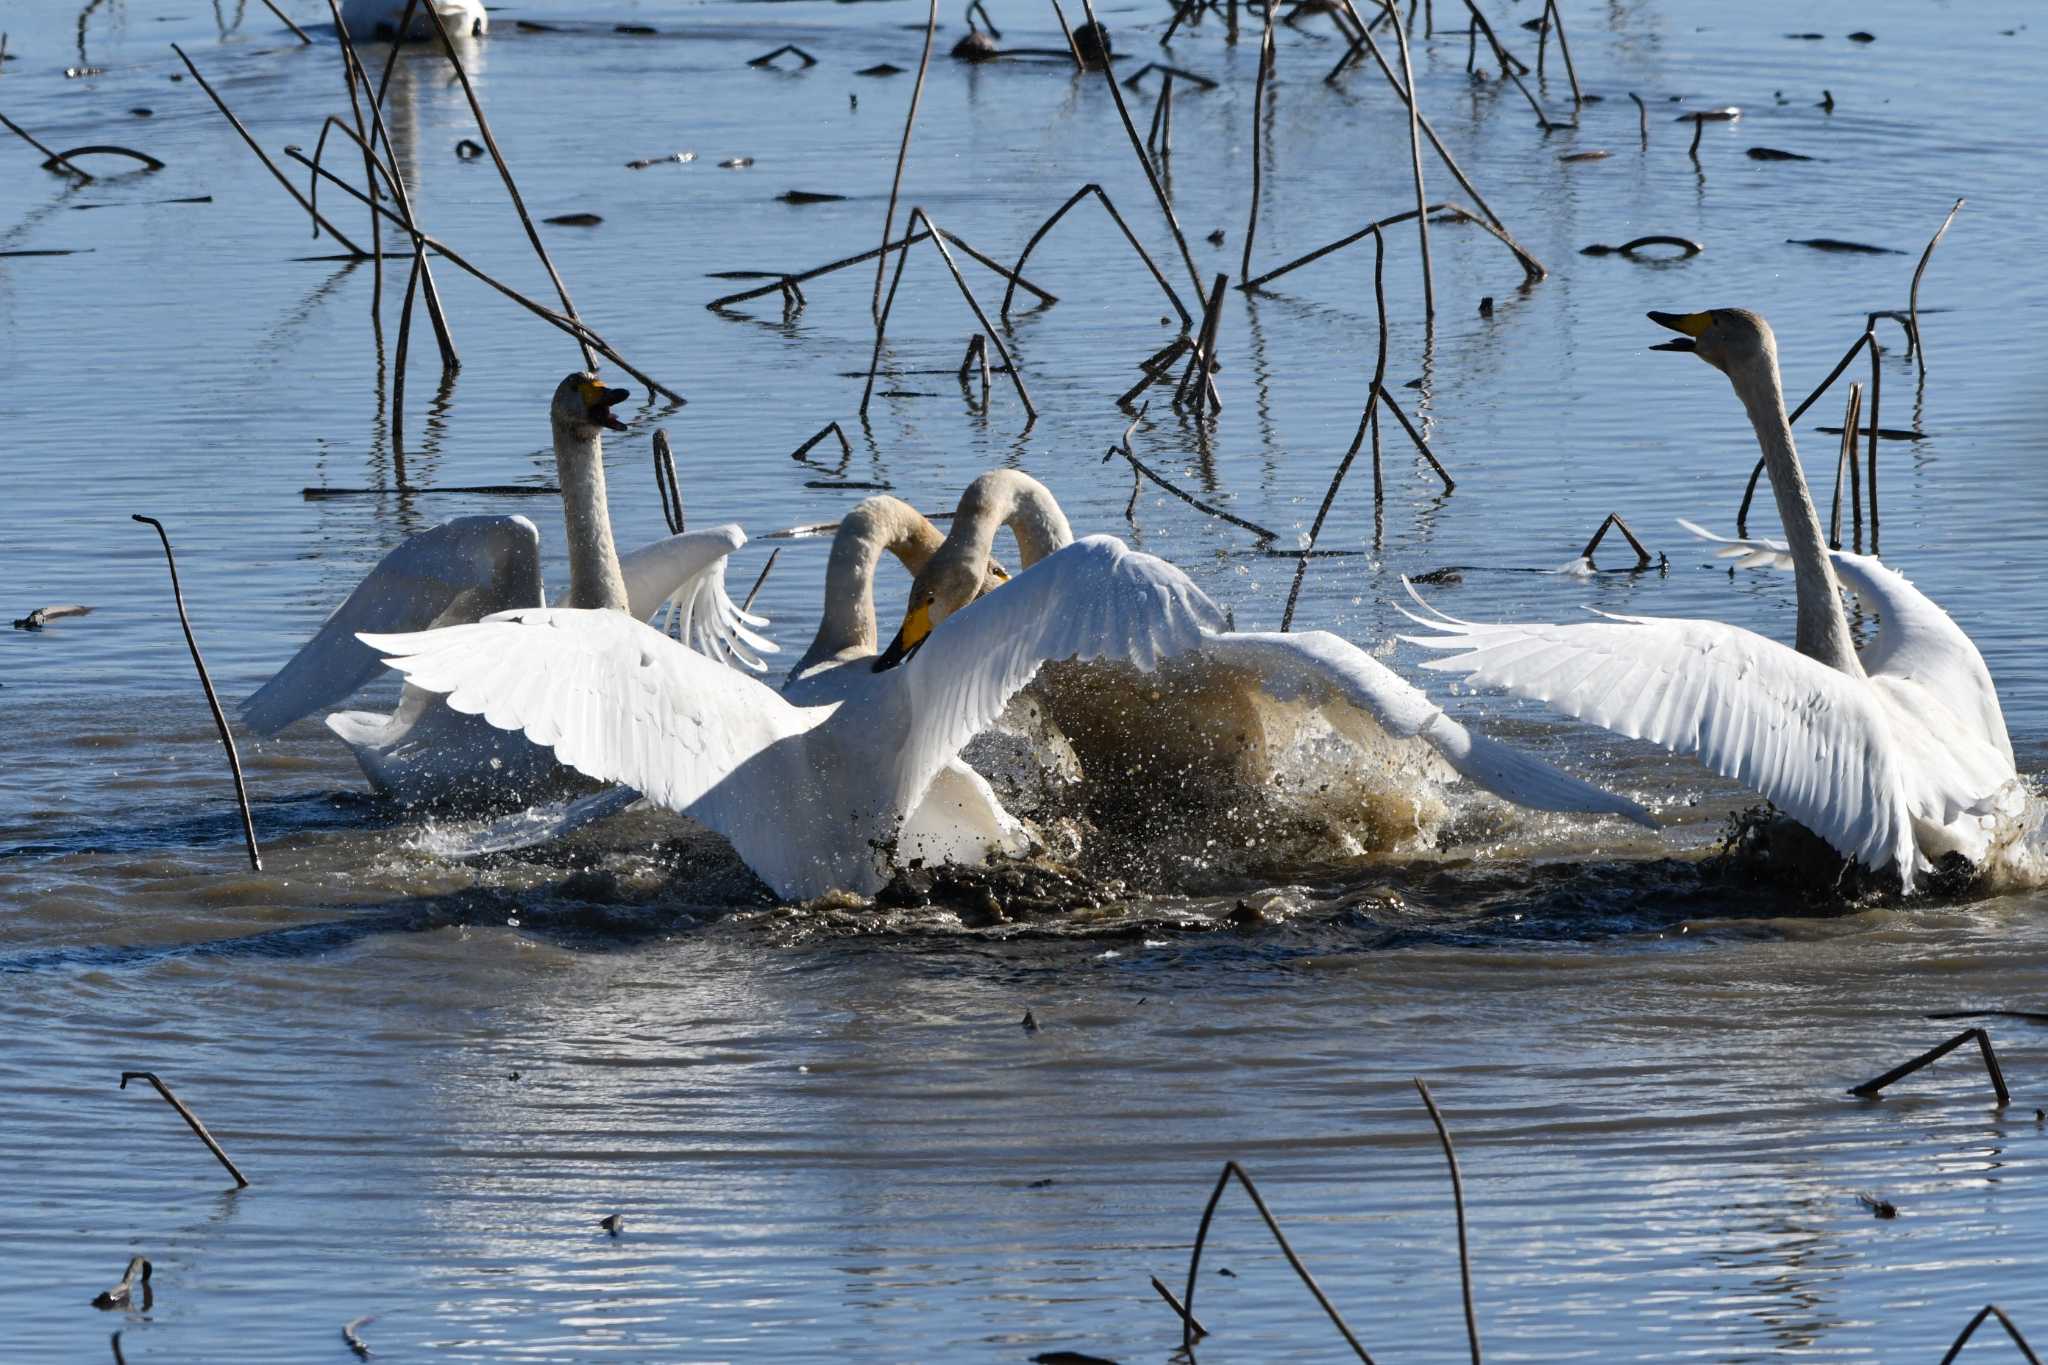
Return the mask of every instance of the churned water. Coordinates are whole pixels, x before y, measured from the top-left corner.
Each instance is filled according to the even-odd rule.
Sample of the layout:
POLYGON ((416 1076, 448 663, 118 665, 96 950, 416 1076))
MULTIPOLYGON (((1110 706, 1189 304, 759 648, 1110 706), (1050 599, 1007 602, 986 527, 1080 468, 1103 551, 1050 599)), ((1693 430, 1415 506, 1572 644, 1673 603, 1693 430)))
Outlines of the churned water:
MULTIPOLYGON (((388 1359, 1167 1359, 1181 1333, 1146 1277, 1179 1285, 1209 1182, 1237 1157, 1376 1359, 1462 1358, 1456 1231, 1441 1152, 1409 1077, 1427 1077, 1460 1144, 1481 1330, 1490 1360, 1934 1359, 1986 1301, 2046 1337, 2048 1049, 2026 1019, 1988 1018, 2015 1101, 1998 1109, 1971 1049, 1867 1102, 1845 1089, 1968 1025, 1928 1013, 2037 1009, 2048 939, 2038 890, 1854 910, 1751 884, 1697 861, 1745 795, 1694 768, 1423 674, 1409 646, 1387 656, 1459 712, 1657 806, 1668 834, 1475 808, 1426 849, 1224 872, 1212 848, 1171 850, 1214 877, 1008 913, 775 905, 724 859, 634 815, 550 853, 468 866, 432 857, 317 723, 245 749, 266 870, 247 872, 229 789, 141 512, 165 520, 213 676, 231 698, 260 685, 392 544, 452 514, 525 510, 564 577, 551 499, 397 492, 307 500, 303 488, 392 490, 399 444, 411 486, 544 485, 553 475, 543 404, 578 354, 565 338, 449 267, 438 269, 463 369, 443 387, 422 330, 397 419, 371 328, 372 271, 336 262, 169 51, 178 41, 273 156, 347 106, 331 31, 299 0, 308 49, 252 4, 9 5, 0 110, 53 146, 132 145, 167 164, 74 186, 11 137, 0 151, 0 584, 10 616, 68 601, 94 614, 0 637, 0 1357, 147 1360, 339 1360, 345 1321, 388 1359), (156 1070, 202 1115, 254 1183, 238 1193, 168 1107, 118 1076, 156 1070), (89 1307, 133 1254, 154 1262, 148 1308, 89 1307)), ((1460 616, 1559 618, 1584 608, 1717 617, 1789 635, 1790 577, 1727 574, 1675 530, 1678 515, 1728 531, 1755 446, 1726 382, 1692 359, 1652 354, 1645 310, 1747 305, 1770 316, 1794 397, 1818 381, 1875 310, 1904 308, 1918 253, 1957 197, 1969 199, 1921 284, 1925 375, 1883 320, 1881 451, 1883 551, 1972 633, 1998 682, 2023 773, 2048 769, 2048 681, 2041 620, 2048 293, 2033 90, 2046 31, 2031 4, 1565 4, 1585 106, 1578 130, 1544 131, 1512 85, 1468 76, 1463 33, 1414 40, 1424 111, 1547 279, 1469 225, 1432 229, 1438 320, 1426 331, 1413 224, 1387 232, 1391 383, 1459 482, 1449 496, 1395 434, 1378 517, 1362 465, 1334 505, 1296 619, 1373 646, 1394 634, 1398 575, 1461 567, 1431 598, 1460 616), (1644 574, 1554 575, 1611 511, 1668 561, 1644 574), (1651 233, 1703 243, 1683 261, 1579 253, 1651 233), (1698 143, 1679 113, 1732 106, 1698 143), (1807 238, 1848 239, 1903 254, 1820 252, 1807 238)), ((805 269, 876 243, 920 44, 921 7, 619 2, 500 11, 472 58, 478 87, 536 218, 594 213, 597 226, 541 228, 584 317, 688 406, 642 401, 607 451, 622 544, 661 532, 647 450, 656 424, 674 439, 692 525, 818 522, 877 484, 936 511, 987 466, 1026 468, 1057 491, 1078 531, 1113 531, 1182 565, 1248 628, 1277 625, 1296 563, 1147 485, 1100 457, 1131 419, 1114 401, 1174 330, 1166 297, 1091 204, 1044 241, 1004 334, 1040 413, 952 376, 974 324, 935 255, 912 258, 865 424, 871 264, 717 313, 723 271, 805 269), (803 464, 788 453, 832 420, 851 438, 803 464), (792 42, 817 64, 747 62, 792 42)), ((1202 281, 1240 274, 1255 137, 1264 181, 1255 273, 1413 204, 1403 109, 1370 64, 1325 84, 1340 49, 1324 16, 1281 27, 1266 108, 1252 106, 1256 47, 1211 15, 1160 52, 1166 6, 1109 6, 1126 73, 1158 56, 1219 83, 1177 83, 1167 184, 1202 281)), ((1355 425, 1376 350, 1369 242, 1223 304, 1219 415, 1198 422, 1155 398, 1133 449, 1180 484, 1299 545, 1355 425)), ((1099 80, 1055 62, 952 63, 963 20, 947 7, 902 200, 1003 260, 1081 184, 1103 185, 1191 307, 1195 292, 1099 80)), ((448 244, 537 298, 549 291, 488 162, 456 155, 475 127, 443 64, 425 49, 399 57, 387 113, 423 219, 448 244)), ((1323 1360, 1345 1349, 1236 1194, 1213 1229, 1195 1302, 1206 1360, 1323 1360)), ((816 621, 824 543, 791 543, 758 600, 792 658, 816 621)), ((1058 46, 1052 14, 1000 0, 1004 46, 1058 46)), ((1485 3, 1496 29, 1533 63, 1535 4, 1485 3)), ((1832 461, 1839 394, 1798 425, 1813 469, 1832 461)), ((1554 47, 1535 92, 1558 120, 1571 106, 1554 47)), ((320 203, 353 236, 366 216, 330 188, 320 203)), ((734 561, 742 591, 766 557, 758 542, 734 561)), ((387 345, 404 279, 384 277, 387 345)), ((1126 93, 1143 132, 1157 85, 1126 93)), ((1465 199, 1430 160, 1430 198, 1465 199)))

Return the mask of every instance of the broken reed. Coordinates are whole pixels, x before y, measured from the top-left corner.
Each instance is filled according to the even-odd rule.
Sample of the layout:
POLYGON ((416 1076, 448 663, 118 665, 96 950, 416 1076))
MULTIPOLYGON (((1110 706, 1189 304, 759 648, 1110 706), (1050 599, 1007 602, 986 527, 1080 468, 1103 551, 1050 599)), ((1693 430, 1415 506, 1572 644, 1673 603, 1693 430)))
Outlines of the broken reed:
MULTIPOLYGON (((1797 422, 1845 371, 1860 352, 1868 349, 1871 380, 1871 406, 1869 427, 1868 463, 1871 503, 1872 553, 1878 552, 1877 469, 1877 442, 1879 438, 1880 353, 1872 323, 1867 321, 1865 330, 1844 354, 1825 378, 1787 417, 1788 428, 1797 422)), ((1761 457, 1752 470, 1736 516, 1738 536, 1748 538, 1747 519, 1759 481, 1766 467, 1761 457)), ((1853 435, 1845 435, 1845 440, 1853 441, 1853 435)))
MULTIPOLYGON (((913 207, 906 221, 907 229, 922 222, 927 230, 927 238, 938 251, 957 287, 987 339, 1001 357, 1017 394, 1027 413, 1027 428, 1036 421, 1037 413, 1019 368, 972 293, 945 243, 945 235, 921 206, 913 207)), ((859 410, 864 417, 869 408, 880 366, 887 325, 900 284, 908 251, 900 255, 876 324, 876 331, 870 367, 859 410)))
MULTIPOLYGON (((921 56, 897 158, 881 236, 882 246, 877 256, 886 256, 905 165, 933 46, 937 23, 938 0, 930 0, 921 56)), ((877 327, 876 349, 879 354, 885 309, 882 300, 882 281, 886 260, 878 260, 870 313, 877 327)))
POLYGON ((187 1107, 155 1073, 146 1071, 126 1071, 121 1074, 119 1089, 125 1090, 130 1080, 147 1080, 174 1109, 234 1179, 238 1188, 245 1188, 251 1183, 242 1173, 207 1129, 203 1122, 187 1107))
MULTIPOLYGON (((233 737, 219 703, 192 630, 183 600, 173 553, 165 528, 157 519, 132 513, 132 520, 153 527, 159 536, 166 557, 177 614, 206 698, 230 764, 251 868, 261 872, 262 865, 242 771, 233 737)), ((193 1122, 197 1131, 204 1133, 195 1120, 188 1120, 193 1122)))

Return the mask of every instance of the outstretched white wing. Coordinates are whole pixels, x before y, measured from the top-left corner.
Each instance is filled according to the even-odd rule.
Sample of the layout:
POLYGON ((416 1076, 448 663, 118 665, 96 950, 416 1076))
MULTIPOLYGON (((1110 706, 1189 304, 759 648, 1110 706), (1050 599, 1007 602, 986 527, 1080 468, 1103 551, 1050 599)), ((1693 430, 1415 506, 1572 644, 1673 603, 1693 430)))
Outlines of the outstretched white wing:
POLYGON ((737 524, 729 524, 667 537, 620 557, 631 615, 640 620, 653 620, 661 612, 657 627, 710 658, 733 662, 756 673, 766 670, 760 654, 779 652, 779 646, 752 630, 768 625, 767 620, 739 609, 725 592, 725 571, 729 556, 748 540, 737 524))
POLYGON ((1469 623, 1431 610, 1410 587, 1411 596, 1432 615, 1407 614, 1433 635, 1402 637, 1417 645, 1455 652, 1425 665, 1528 698, 1615 732, 1695 754, 1714 771, 1760 792, 1840 852, 1876 869, 1895 861, 1906 884, 1921 863, 1912 828, 1916 816, 1941 826, 1989 799, 1956 765, 1914 763, 1894 735, 1894 718, 1877 689, 1752 632, 1713 621, 1610 616, 1570 625, 1469 623))
POLYGON ((358 632, 415 631, 543 602, 537 528, 524 516, 475 516, 454 519, 408 538, 387 554, 330 616, 317 634, 266 684, 242 703, 243 720, 258 734, 274 734, 301 717, 338 703, 383 671, 376 652, 356 639, 358 632))
POLYGON ((1355 645, 1327 631, 1295 633, 1246 633, 1211 636, 1202 644, 1202 655, 1237 669, 1274 700, 1304 702, 1322 709, 1343 733, 1346 711, 1363 714, 1389 735, 1401 738, 1420 737, 1467 779, 1510 802, 1535 809, 1619 815, 1654 829, 1657 823, 1640 805, 1575 777, 1538 758, 1470 730, 1444 713, 1429 697, 1355 645))
POLYGON ((503 613, 479 622, 409 635, 366 635, 362 638, 416 687, 445 695, 452 710, 483 716, 493 727, 521 731, 535 743, 552 749, 559 761, 597 780, 622 784, 725 835, 762 879, 785 894, 805 861, 808 830, 788 828, 786 815, 819 781, 798 741, 829 712, 793 707, 769 688, 616 611, 545 608, 503 613))
MULTIPOLYGON (((1949 615, 1902 575, 1876 558, 1835 550, 1830 557, 1839 579, 1879 623, 1879 637, 1859 655, 1870 676, 1915 684, 2011 765, 2015 759, 1994 684, 1977 646, 1949 615)), ((1722 537, 1682 518, 1678 523, 1696 537, 1721 546, 1716 557, 1736 560, 1738 567, 1770 567, 1789 570, 1793 563, 1784 543, 1770 540, 1736 540, 1722 537)))

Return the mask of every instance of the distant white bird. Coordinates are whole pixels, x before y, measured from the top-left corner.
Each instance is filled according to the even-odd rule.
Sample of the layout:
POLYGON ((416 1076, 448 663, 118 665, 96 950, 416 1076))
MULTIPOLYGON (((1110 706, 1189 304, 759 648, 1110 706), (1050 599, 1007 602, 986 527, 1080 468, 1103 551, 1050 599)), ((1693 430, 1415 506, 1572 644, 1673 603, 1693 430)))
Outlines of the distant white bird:
MULTIPOLYGON (((488 31, 489 17, 481 0, 417 0, 406 38, 419 39, 435 36, 433 22, 426 10, 430 3, 452 37, 479 36, 488 31)), ((389 39, 394 36, 406 13, 408 0, 344 0, 340 11, 352 40, 389 39)))
POLYGON ((1980 863, 2009 832, 2000 827, 2026 806, 1992 679, 1975 645, 1939 607, 1874 558, 1828 552, 1783 406, 1774 337, 1762 318, 1745 310, 1721 309, 1686 315, 1648 315, 1684 337, 1653 349, 1695 352, 1728 375, 1756 430, 1786 533, 1786 542, 1728 542, 1748 562, 1786 564, 1796 573, 1796 649, 1720 622, 1615 616, 1576 624, 1475 624, 1436 613, 1409 616, 1435 633, 1410 640, 1452 653, 1427 665, 1523 696, 1621 734, 1696 754, 1717 773, 1754 788, 1844 856, 1876 870, 1893 867, 1907 892, 1934 860, 1953 851, 1980 863), (1859 659, 1839 594, 1838 573, 1882 622, 1878 640, 1859 659))
MULTIPOLYGON (((409 538, 387 554, 283 669, 241 705, 244 719, 258 734, 271 735, 311 712, 339 703, 385 670, 375 652, 356 640, 356 632, 421 629, 476 620, 510 608, 545 604, 537 528, 523 515, 458 518, 409 538)), ((747 541, 739 526, 726 525, 660 539, 620 559, 614 546, 606 502, 600 427, 623 428, 609 409, 628 395, 580 372, 564 378, 551 401, 551 420, 568 532, 570 568, 569 606, 613 607, 643 620, 660 612, 679 637, 709 657, 759 671, 766 666, 757 654, 778 648, 749 629, 767 623, 736 608, 724 592, 726 557, 747 541)), ((546 751, 445 706, 433 695, 407 686, 394 713, 343 711, 328 715, 325 723, 350 747, 375 791, 404 803, 519 799, 545 788, 562 774, 546 751)))

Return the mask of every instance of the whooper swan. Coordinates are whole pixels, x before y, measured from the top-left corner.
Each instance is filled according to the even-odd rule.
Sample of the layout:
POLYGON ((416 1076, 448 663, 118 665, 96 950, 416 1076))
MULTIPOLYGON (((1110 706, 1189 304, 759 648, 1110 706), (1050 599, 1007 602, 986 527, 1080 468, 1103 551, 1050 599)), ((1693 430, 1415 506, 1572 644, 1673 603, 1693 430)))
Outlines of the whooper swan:
MULTIPOLYGON (((359 631, 401 631, 475 621, 502 610, 545 604, 537 528, 517 515, 460 517, 409 538, 384 557, 291 661, 241 705, 244 719, 258 734, 271 735, 316 710, 341 702, 384 670, 377 654, 354 638, 359 631)), ((760 671, 765 666, 756 653, 777 649, 748 628, 767 624, 736 609, 724 591, 726 557, 747 540, 736 524, 663 538, 621 558, 614 547, 607 505, 599 428, 624 429, 609 409, 628 395, 579 372, 565 377, 552 397, 551 422, 568 535, 570 582, 565 605, 622 609, 643 620, 666 608, 675 631, 706 655, 760 671)), ((518 737, 449 710, 431 694, 409 686, 391 715, 349 710, 328 715, 325 723, 349 746, 375 791, 405 804, 525 798, 547 787, 559 768, 550 756, 518 737)))
POLYGON ((1680 315, 1652 312, 1650 319, 1683 335, 1652 349, 1693 352, 1728 375, 1755 428, 1785 531, 1784 547, 1744 543, 1743 551, 1783 557, 1794 570, 1797 610, 1794 648, 1721 622, 1613 616, 1571 625, 1469 623, 1437 613, 1411 617, 1435 633, 1412 642, 1455 652, 1427 664, 1535 700, 1614 732, 1696 754, 1714 771, 1760 792, 1844 856, 1877 871, 1892 866, 1906 892, 1935 859, 1953 851, 1980 862, 1992 846, 1999 813, 2024 809, 2011 748, 1991 678, 1977 649, 1945 613, 1898 574, 1868 557, 1828 554, 1782 401, 1774 336, 1761 316, 1735 308, 1680 315), (1839 593, 1837 572, 1883 621, 1878 640, 1859 658, 1839 593))

